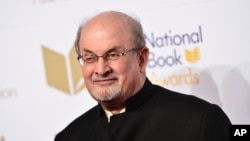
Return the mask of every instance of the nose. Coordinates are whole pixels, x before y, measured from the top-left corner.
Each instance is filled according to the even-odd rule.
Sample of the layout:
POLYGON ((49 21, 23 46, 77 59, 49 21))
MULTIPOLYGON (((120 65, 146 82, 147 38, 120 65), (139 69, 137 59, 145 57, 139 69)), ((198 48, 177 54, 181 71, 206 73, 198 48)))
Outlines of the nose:
POLYGON ((111 72, 111 69, 106 60, 102 57, 98 57, 97 62, 96 61, 94 72, 95 70, 95 74, 104 75, 109 74, 107 73, 111 72))

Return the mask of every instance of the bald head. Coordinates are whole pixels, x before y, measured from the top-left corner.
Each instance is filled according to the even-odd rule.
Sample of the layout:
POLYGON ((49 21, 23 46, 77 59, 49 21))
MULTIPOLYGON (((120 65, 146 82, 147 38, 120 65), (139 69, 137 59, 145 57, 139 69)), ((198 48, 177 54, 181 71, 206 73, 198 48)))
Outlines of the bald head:
POLYGON ((129 26, 135 23, 134 19, 127 15, 123 13, 114 11, 108 11, 106 12, 105 12, 98 14, 86 22, 85 26, 89 25, 90 24, 95 24, 93 23, 101 24, 106 26, 110 24, 114 24, 119 25, 123 24, 125 26, 129 26))
POLYGON ((78 55, 80 55, 79 44, 80 38, 85 38, 88 33, 96 33, 101 30, 100 29, 100 28, 107 29, 112 29, 112 31, 116 31, 118 33, 122 34, 125 32, 131 34, 131 40, 134 46, 139 48, 145 46, 145 42, 143 34, 142 26, 141 26, 140 22, 128 15, 120 12, 114 11, 107 11, 98 14, 86 21, 85 22, 84 24, 80 25, 75 43, 76 51, 78 55))

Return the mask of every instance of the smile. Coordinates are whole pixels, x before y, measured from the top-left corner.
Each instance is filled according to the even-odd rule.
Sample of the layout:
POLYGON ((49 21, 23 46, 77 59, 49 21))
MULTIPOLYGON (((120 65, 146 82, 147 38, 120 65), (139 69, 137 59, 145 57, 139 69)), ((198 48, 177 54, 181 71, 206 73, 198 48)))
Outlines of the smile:
POLYGON ((94 78, 93 83, 100 85, 109 85, 115 82, 116 80, 117 82, 117 78, 104 78, 100 79, 95 79, 94 78))

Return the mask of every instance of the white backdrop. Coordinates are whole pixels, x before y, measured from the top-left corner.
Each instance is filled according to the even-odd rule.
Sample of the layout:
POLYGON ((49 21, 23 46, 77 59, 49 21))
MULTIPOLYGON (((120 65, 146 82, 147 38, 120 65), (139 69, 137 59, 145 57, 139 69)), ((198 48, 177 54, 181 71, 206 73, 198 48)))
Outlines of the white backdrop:
POLYGON ((131 14, 135 14, 139 17, 145 31, 145 37, 151 52, 147 74, 153 82, 170 89, 188 94, 192 94, 205 99, 222 107, 234 124, 250 124, 250 59, 249 54, 250 26, 250 2, 246 0, 158 0, 150 1, 140 0, 134 1, 98 0, 0 0, 0 121, 0 141, 46 141, 53 140, 55 135, 74 119, 96 104, 89 95, 85 87, 77 87, 83 83, 79 73, 80 69, 72 52, 72 48, 78 26, 82 19, 95 13, 105 10, 118 10, 131 14))

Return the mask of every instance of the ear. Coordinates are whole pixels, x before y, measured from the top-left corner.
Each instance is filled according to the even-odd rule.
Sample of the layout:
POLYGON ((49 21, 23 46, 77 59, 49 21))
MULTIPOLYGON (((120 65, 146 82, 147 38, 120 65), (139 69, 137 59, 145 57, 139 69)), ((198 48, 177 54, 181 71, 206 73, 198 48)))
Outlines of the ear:
POLYGON ((146 71, 147 63, 148 63, 149 49, 146 47, 144 47, 138 51, 138 60, 140 68, 140 72, 143 73, 147 72, 146 71))

